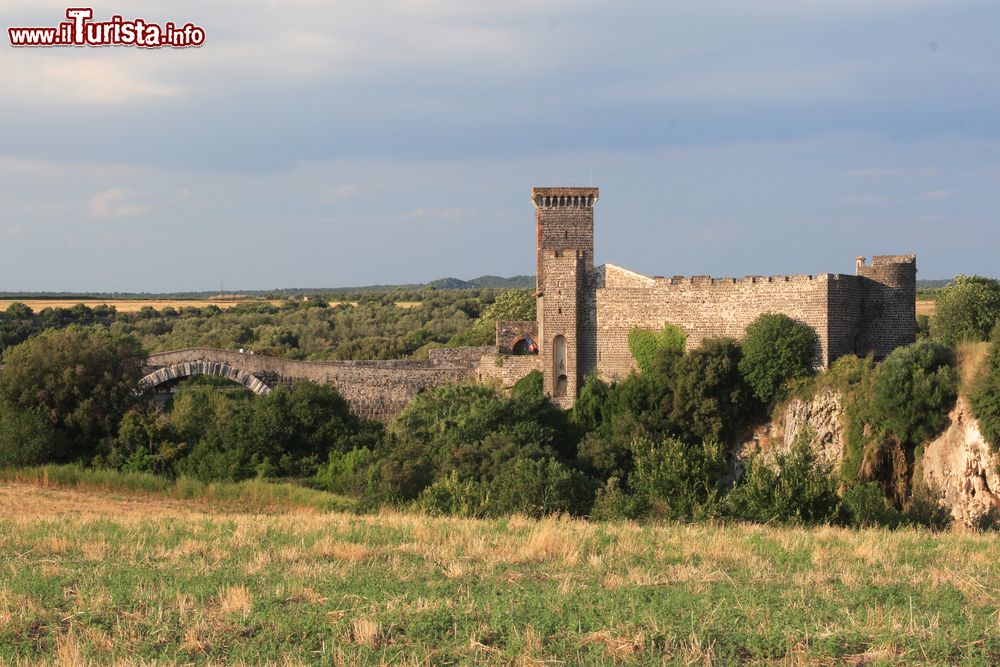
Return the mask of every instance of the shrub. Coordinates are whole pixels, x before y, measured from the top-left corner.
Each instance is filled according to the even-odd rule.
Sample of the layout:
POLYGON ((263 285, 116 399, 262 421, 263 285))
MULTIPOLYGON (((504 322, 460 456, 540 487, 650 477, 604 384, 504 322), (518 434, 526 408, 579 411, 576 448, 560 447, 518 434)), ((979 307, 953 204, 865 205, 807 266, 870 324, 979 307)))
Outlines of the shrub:
POLYGON ((623 490, 618 477, 610 477, 603 488, 598 489, 590 516, 592 520, 609 521, 625 519, 632 520, 639 518, 648 507, 638 497, 623 490))
POLYGON ((688 521, 705 519, 716 515, 719 504, 719 481, 723 470, 724 460, 722 449, 719 445, 712 443, 690 446, 675 438, 669 438, 656 442, 646 439, 637 439, 632 445, 634 469, 627 479, 638 503, 650 515, 669 520, 688 521))
POLYGON ((64 444, 59 432, 54 428, 45 412, 39 408, 16 411, 8 410, 0 411, 0 468, 30 466, 46 464, 63 458, 64 444))
POLYGON ((462 481, 454 471, 445 478, 437 481, 424 489, 417 498, 416 507, 432 515, 446 515, 468 517, 481 517, 485 515, 488 502, 488 497, 479 484, 468 480, 462 481))
POLYGON ((985 439, 996 451, 1000 451, 1000 323, 993 331, 986 369, 982 376, 976 379, 973 385, 970 397, 972 410, 979 423, 981 431, 985 439))
POLYGON ((810 447, 808 436, 804 434, 797 439, 789 453, 777 456, 773 468, 759 455, 749 461, 743 478, 726 498, 726 509, 729 514, 749 521, 806 524, 826 523, 836 520, 840 514, 840 502, 836 492, 836 485, 828 467, 819 464, 810 447))
POLYGON ((576 515, 587 515, 593 506, 594 494, 592 481, 580 471, 571 468, 552 458, 540 459, 519 459, 508 462, 498 473, 489 486, 489 513, 494 514, 523 514, 534 517, 555 513, 568 513, 576 515))
POLYGON ((659 350, 673 350, 684 351, 687 336, 681 328, 667 322, 659 333, 640 328, 633 329, 629 332, 628 339, 629 349, 641 372, 648 373, 652 371, 654 360, 659 350))
POLYGON ((935 531, 944 530, 950 526, 952 519, 950 512, 942 506, 938 499, 941 495, 936 489, 932 489, 922 483, 917 483, 903 513, 903 524, 923 526, 935 531))
POLYGON ((765 403, 773 401, 784 383, 793 379, 806 378, 814 372, 813 364, 818 347, 818 337, 812 328, 783 314, 767 313, 760 316, 748 327, 742 344, 743 355, 739 368, 758 399, 765 403))
POLYGON ((509 460, 555 458, 565 461, 573 460, 575 453, 576 429, 570 424, 565 412, 553 407, 545 397, 507 397, 488 387, 472 384, 439 387, 418 395, 393 421, 390 427, 395 442, 385 452, 380 472, 382 493, 387 497, 403 500, 414 499, 424 487, 455 470, 461 479, 487 483, 509 460))
POLYGON ((953 346, 962 341, 983 341, 988 339, 991 331, 1000 317, 1000 282, 986 277, 958 275, 952 283, 940 290, 936 303, 936 312, 931 324, 932 335, 945 344, 953 346))
POLYGON ((361 495, 368 489, 370 482, 370 472, 378 460, 376 453, 370 449, 362 447, 343 452, 336 450, 331 451, 326 465, 320 467, 315 476, 315 482, 318 487, 329 492, 353 495, 361 495))
POLYGON ((857 527, 870 527, 881 526, 893 528, 900 523, 901 517, 898 511, 890 505, 879 484, 875 482, 870 482, 853 487, 846 491, 842 497, 842 501, 845 517, 850 524, 857 527))
POLYGON ((948 425, 948 414, 957 399, 958 379, 954 352, 946 346, 930 341, 922 341, 897 349, 882 363, 875 382, 872 406, 875 415, 904 445, 915 446, 937 435, 948 425))

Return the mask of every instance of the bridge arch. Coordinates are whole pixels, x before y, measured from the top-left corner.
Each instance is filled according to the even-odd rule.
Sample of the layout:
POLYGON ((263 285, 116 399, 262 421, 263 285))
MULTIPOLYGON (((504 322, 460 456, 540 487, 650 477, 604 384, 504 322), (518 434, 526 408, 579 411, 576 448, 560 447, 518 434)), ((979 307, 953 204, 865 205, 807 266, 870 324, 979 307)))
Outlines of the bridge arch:
POLYGON ((140 388, 145 389, 150 389, 173 380, 198 375, 209 375, 230 380, 241 384, 254 393, 260 395, 270 394, 271 389, 268 385, 252 374, 223 362, 197 361, 191 361, 163 367, 145 376, 140 382, 140 388))

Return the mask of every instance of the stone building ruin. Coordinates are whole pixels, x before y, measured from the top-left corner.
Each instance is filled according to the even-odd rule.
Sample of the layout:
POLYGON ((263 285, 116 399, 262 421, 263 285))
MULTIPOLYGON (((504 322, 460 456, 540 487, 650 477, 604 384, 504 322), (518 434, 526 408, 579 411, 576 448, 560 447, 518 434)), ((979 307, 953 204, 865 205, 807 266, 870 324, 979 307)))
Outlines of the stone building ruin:
POLYGON ((899 346, 913 343, 916 335, 916 264, 914 255, 875 256, 869 265, 864 257, 857 257, 856 275, 839 274, 760 276, 715 279, 708 276, 649 277, 609 264, 594 267, 594 213, 600 190, 592 187, 544 187, 531 190, 537 225, 537 323, 499 323, 497 345, 510 345, 510 332, 532 332, 541 345, 536 367, 543 372, 545 393, 563 408, 572 407, 584 378, 593 373, 609 383, 623 379, 636 367, 628 348, 627 336, 633 328, 659 330, 668 322, 685 330, 688 348, 697 347, 705 338, 722 337, 742 338, 748 325, 762 313, 783 313, 812 327, 818 335, 817 367, 826 367, 836 358, 850 354, 884 357, 899 346))

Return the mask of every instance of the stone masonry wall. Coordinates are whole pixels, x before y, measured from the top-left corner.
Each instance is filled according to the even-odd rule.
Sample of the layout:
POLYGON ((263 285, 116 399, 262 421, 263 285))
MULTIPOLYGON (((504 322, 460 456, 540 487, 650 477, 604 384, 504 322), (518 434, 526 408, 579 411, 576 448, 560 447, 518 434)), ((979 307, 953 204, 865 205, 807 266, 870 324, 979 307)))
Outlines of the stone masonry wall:
POLYGON ((742 338, 748 325, 759 315, 769 312, 783 313, 814 328, 821 342, 817 365, 828 365, 830 357, 827 301, 830 282, 839 278, 827 274, 812 276, 749 277, 741 279, 714 279, 704 276, 651 279, 608 266, 603 277, 599 274, 594 276, 593 305, 596 320, 597 372, 604 380, 615 381, 623 379, 635 367, 627 343, 628 332, 635 326, 657 331, 667 322, 682 327, 688 335, 688 348, 696 348, 705 338, 722 337, 742 338))
POLYGON ((516 356, 499 354, 492 356, 485 356, 481 359, 474 372, 475 379, 480 382, 486 382, 497 381, 503 389, 511 389, 516 382, 534 370, 542 371, 542 357, 538 355, 526 355, 516 356))
POLYGON ((593 268, 594 228, 594 209, 598 196, 598 188, 533 188, 532 199, 536 209, 537 237, 537 263, 536 288, 539 292, 545 288, 545 261, 546 253, 554 250, 577 251, 583 254, 584 263, 588 271, 593 268))
POLYGON ((581 298, 585 280, 584 265, 585 258, 573 251, 553 251, 545 257, 546 278, 544 295, 538 301, 541 324, 541 355, 543 359, 544 387, 546 395, 553 397, 554 402, 566 408, 573 406, 582 377, 581 370, 578 364, 581 298), (557 389, 558 377, 556 340, 559 336, 565 340, 565 360, 566 390, 562 396, 557 389))
MULTIPOLYGON (((197 361, 224 363, 258 377, 276 378, 280 383, 302 379, 334 386, 349 403, 354 411, 363 417, 387 421, 419 393, 428 388, 457 383, 472 378, 475 369, 483 355, 466 349, 462 358, 462 348, 456 348, 450 360, 413 361, 409 360, 309 362, 220 350, 200 349, 181 350, 151 355, 148 360, 150 370, 197 361)), ((472 348, 480 352, 497 348, 472 348)))
POLYGON ((871 352, 877 358, 883 358, 897 348, 914 342, 916 333, 916 312, 915 307, 916 285, 916 268, 915 257, 911 255, 873 257, 871 265, 866 267, 863 257, 858 259, 857 274, 864 283, 865 289, 858 353, 864 354, 871 352))

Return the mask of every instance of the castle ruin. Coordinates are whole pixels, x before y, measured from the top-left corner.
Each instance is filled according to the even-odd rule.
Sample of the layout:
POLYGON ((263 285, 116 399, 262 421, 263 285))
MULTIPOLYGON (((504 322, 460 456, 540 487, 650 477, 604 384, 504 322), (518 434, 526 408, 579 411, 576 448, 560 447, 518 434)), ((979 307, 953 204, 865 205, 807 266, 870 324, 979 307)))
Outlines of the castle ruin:
POLYGON ((303 379, 335 386, 360 416, 388 421, 423 390, 466 380, 495 381, 508 388, 535 369, 543 373, 544 392, 563 408, 572 407, 585 377, 593 374, 608 382, 623 380, 636 367, 628 347, 628 333, 635 328, 661 330, 666 322, 684 329, 689 349, 712 337, 742 338, 748 325, 765 312, 783 313, 812 327, 819 337, 816 367, 826 367, 835 359, 848 354, 886 356, 894 349, 915 341, 915 256, 877 256, 869 264, 859 256, 855 275, 748 276, 741 279, 707 277, 647 277, 610 264, 594 267, 594 211, 600 194, 597 188, 533 188, 532 193, 537 225, 537 321, 497 321, 495 346, 430 350, 427 361, 407 360, 309 362, 207 349, 178 350, 150 355, 143 387, 165 387, 189 375, 207 374, 231 379, 258 393, 267 393, 271 387, 303 379), (525 345, 530 338, 538 347, 525 345))
POLYGON ((610 264, 594 267, 594 211, 600 195, 597 188, 558 187, 532 189, 537 225, 537 323, 498 323, 498 342, 501 349, 509 346, 510 332, 535 333, 540 346, 538 367, 543 371, 545 393, 565 409, 572 406, 585 377, 592 374, 611 382, 623 379, 636 367, 626 341, 632 328, 659 330, 668 322, 685 330, 688 348, 697 347, 705 338, 743 336, 748 325, 762 313, 783 313, 812 327, 819 337, 816 365, 825 368, 836 358, 850 354, 884 357, 899 346, 914 343, 916 330, 915 296, 916 272, 915 255, 875 256, 869 266, 864 257, 857 258, 856 275, 831 274, 783 276, 749 276, 739 279, 703 276, 647 277, 610 264))

